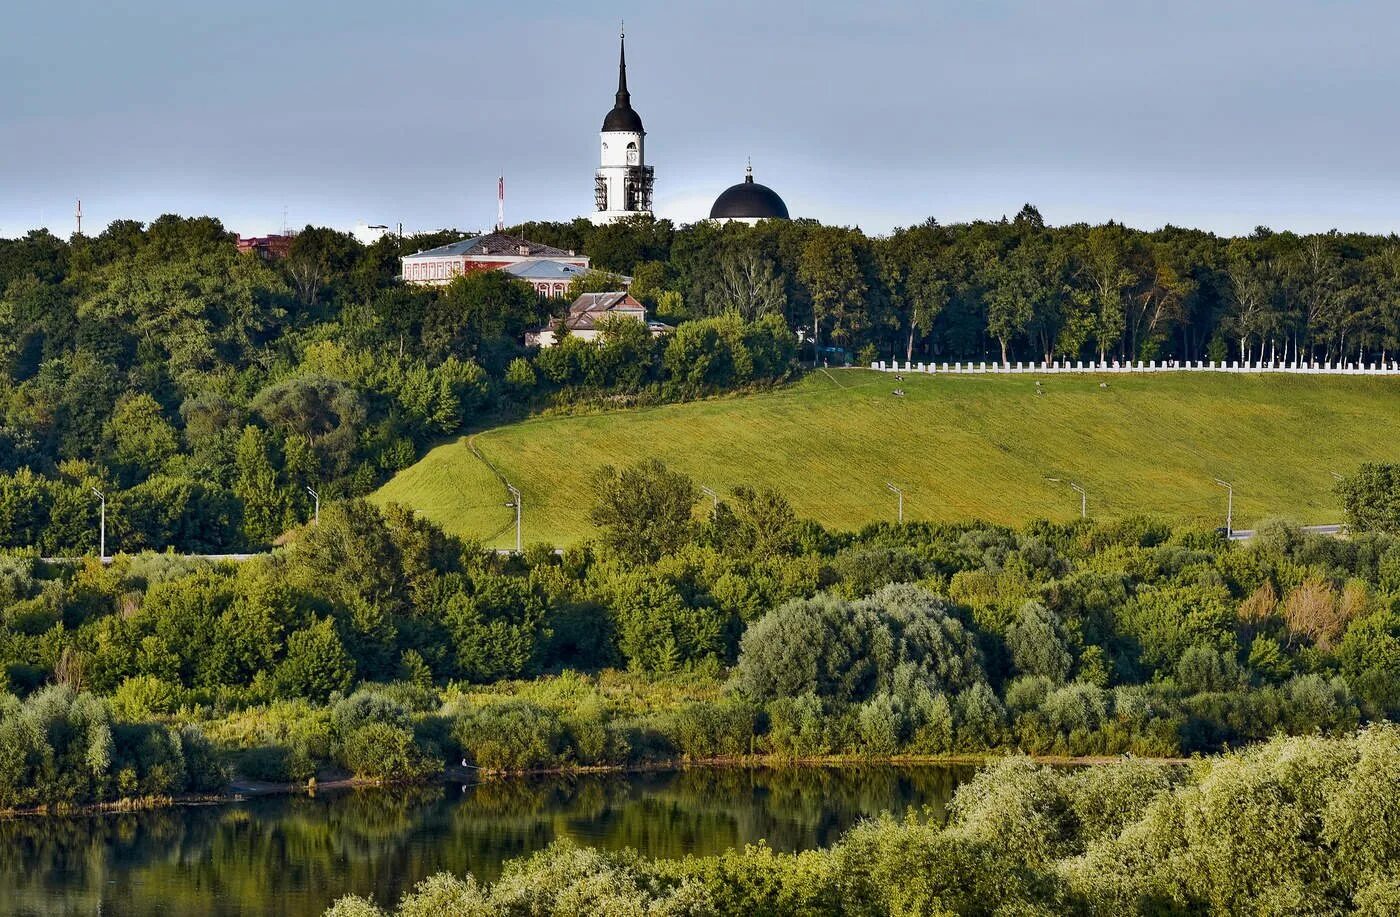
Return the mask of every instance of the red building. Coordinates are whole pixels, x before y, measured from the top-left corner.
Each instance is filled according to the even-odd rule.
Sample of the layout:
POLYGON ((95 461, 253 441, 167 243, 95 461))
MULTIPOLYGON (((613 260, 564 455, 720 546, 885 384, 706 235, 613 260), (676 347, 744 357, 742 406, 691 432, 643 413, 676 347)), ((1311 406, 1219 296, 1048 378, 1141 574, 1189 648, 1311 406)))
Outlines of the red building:
POLYGON ((237 244, 238 252, 243 253, 252 252, 267 260, 279 259, 288 256, 293 238, 293 235, 270 235, 259 237, 244 237, 240 235, 237 244))

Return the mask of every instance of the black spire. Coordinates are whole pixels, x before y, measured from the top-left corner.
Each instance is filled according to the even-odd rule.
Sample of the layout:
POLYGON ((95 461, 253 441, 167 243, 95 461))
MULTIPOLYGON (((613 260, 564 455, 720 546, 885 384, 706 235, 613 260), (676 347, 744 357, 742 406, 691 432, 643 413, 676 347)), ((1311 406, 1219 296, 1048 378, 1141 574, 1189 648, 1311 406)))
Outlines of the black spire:
POLYGON ((605 118, 602 130, 606 132, 617 131, 644 133, 640 116, 632 109, 626 80, 625 43, 625 32, 620 38, 619 77, 614 107, 605 118))
POLYGON ((630 94, 627 89, 626 78, 625 45, 625 31, 620 37, 619 81, 616 96, 616 106, 624 108, 630 108, 630 94))

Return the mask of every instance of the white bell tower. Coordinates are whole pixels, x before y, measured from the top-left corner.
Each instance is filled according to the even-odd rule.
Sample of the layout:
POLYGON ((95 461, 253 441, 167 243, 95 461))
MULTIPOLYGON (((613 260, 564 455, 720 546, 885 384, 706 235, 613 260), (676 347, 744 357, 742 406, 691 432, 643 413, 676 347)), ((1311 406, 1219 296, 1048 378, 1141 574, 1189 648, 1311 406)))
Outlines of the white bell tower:
POLYGON ((614 106, 604 119, 601 133, 600 167, 595 176, 595 209, 590 218, 596 225, 636 216, 652 216, 653 168, 645 163, 645 132, 640 116, 632 109, 626 81, 625 32, 620 39, 619 81, 614 106))

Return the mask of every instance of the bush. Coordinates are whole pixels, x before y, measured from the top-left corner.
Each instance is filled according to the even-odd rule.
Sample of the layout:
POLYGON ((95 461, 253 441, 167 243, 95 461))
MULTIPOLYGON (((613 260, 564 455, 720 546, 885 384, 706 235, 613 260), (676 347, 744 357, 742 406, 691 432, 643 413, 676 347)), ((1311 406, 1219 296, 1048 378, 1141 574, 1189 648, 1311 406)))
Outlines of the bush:
POLYGON ((252 781, 276 783, 297 782, 307 779, 315 772, 307 773, 300 767, 292 748, 280 745, 256 747, 244 750, 236 758, 234 770, 240 776, 252 781))
POLYGON ((880 693, 859 706, 857 713, 857 725, 863 748, 866 754, 874 756, 891 756, 900 751, 908 725, 908 716, 900 699, 888 693, 880 693))
POLYGON ((568 762, 567 733, 558 715, 547 709, 523 701, 509 701, 475 708, 459 715, 453 724, 452 736, 475 766, 494 771, 520 771, 561 766, 568 762))
POLYGON ((684 756, 691 759, 740 756, 752 753, 755 734, 756 709, 739 699, 720 703, 700 703, 687 706, 675 716, 672 728, 673 741, 684 756))
POLYGON ((799 758, 815 756, 831 752, 832 747, 827 738, 827 721, 821 700, 812 694, 808 693, 793 697, 782 697, 770 702, 767 706, 769 729, 766 738, 770 752, 780 755, 799 758))
POLYGON ((404 705, 377 688, 361 688, 348 697, 335 702, 331 708, 331 723, 336 733, 344 738, 364 726, 373 723, 381 723, 397 728, 407 730, 411 724, 410 714, 404 705))
POLYGON ((1016 669, 1023 674, 1043 676, 1058 684, 1067 678, 1072 662, 1063 626, 1058 617, 1039 602, 1031 601, 1025 603, 1006 630, 1005 639, 1016 669))
POLYGON ((325 701, 333 693, 346 690, 354 680, 354 661, 346 650, 330 618, 324 618, 307 628, 294 632, 288 637, 286 656, 277 668, 274 679, 282 696, 292 698, 301 697, 325 701))
POLYGON ((356 727, 343 738, 340 748, 339 762, 356 777, 392 781, 404 781, 424 778, 441 768, 418 746, 412 731, 406 727, 386 722, 370 722, 356 727))
POLYGON ((948 613, 943 599, 915 586, 891 585, 864 600, 849 602, 827 595, 791 602, 767 614, 745 632, 735 673, 735 687, 746 696, 764 701, 807 693, 841 704, 860 702, 881 691, 894 692, 897 670, 912 673, 909 677, 935 691, 956 691, 985 679, 980 656, 970 633, 948 613))
POLYGON ((154 676, 144 675, 127 678, 118 687, 111 699, 112 708, 115 715, 125 720, 143 720, 172 713, 177 705, 180 689, 154 676))

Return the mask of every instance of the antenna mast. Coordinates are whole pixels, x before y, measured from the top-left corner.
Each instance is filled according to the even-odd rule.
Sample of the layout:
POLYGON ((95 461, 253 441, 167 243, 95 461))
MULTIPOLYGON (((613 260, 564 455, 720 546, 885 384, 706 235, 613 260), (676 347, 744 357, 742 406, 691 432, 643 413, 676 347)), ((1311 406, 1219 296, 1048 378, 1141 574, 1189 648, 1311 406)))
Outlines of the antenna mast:
POLYGON ((75 213, 76 223, 76 234, 81 237, 82 234, 82 219, 81 200, 78 199, 75 213))
POLYGON ((503 232, 505 227, 504 222, 504 178, 502 175, 498 180, 498 217, 496 227, 496 232, 503 232))

